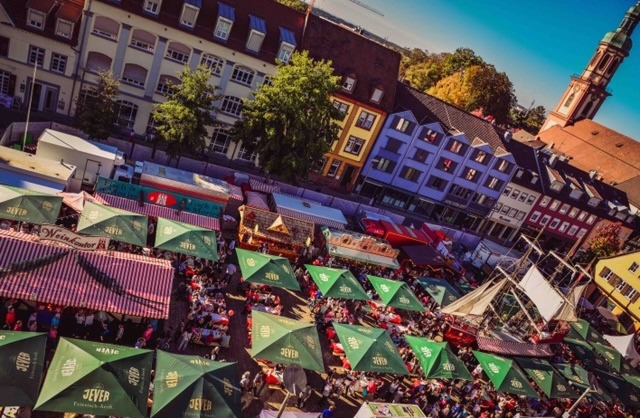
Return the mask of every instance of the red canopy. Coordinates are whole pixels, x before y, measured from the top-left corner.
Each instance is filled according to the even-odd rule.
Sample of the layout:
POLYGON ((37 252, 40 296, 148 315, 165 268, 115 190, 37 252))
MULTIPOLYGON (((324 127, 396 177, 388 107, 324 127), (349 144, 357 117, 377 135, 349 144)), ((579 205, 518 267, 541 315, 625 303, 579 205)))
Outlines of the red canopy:
POLYGON ((75 307, 149 318, 167 318, 169 314, 169 304, 174 271, 169 261, 148 257, 118 252, 90 252, 74 250, 59 243, 40 243, 37 236, 10 231, 0 231, 0 296, 75 307))
POLYGON ((428 244, 432 241, 424 231, 412 228, 386 221, 381 220, 378 221, 385 231, 384 238, 394 247, 398 247, 415 244, 428 244))

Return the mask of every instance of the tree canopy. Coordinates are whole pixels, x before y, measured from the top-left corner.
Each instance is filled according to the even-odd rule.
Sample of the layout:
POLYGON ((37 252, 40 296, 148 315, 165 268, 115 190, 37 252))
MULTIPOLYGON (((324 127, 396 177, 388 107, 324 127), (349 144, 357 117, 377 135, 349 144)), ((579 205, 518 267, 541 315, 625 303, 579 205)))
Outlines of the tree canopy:
POLYGON ((519 112, 514 109, 513 108, 510 116, 513 127, 523 129, 533 134, 537 133, 540 129, 546 118, 546 109, 542 106, 539 105, 530 109, 525 112, 519 112))
POLYGON ((304 1, 300 0, 276 0, 280 3, 302 12, 305 12, 308 6, 307 5, 304 1))
POLYGON ((179 84, 171 86, 165 102, 156 104, 152 115, 155 125, 157 136, 160 140, 167 144, 167 154, 172 158, 178 157, 186 152, 202 152, 206 144, 206 140, 208 136, 207 128, 217 125, 212 113, 215 109, 214 103, 220 98, 215 94, 216 88, 208 82, 212 72, 203 66, 193 70, 185 66, 178 76, 180 80, 179 84))
POLYGON ((337 88, 339 77, 334 76, 330 61, 315 61, 308 56, 307 52, 294 53, 289 64, 279 63, 277 71, 269 84, 262 84, 255 94, 255 100, 245 99, 241 118, 236 123, 232 131, 232 139, 237 142, 241 141, 247 151, 259 153, 258 165, 268 174, 277 176, 284 180, 295 182, 298 178, 306 179, 312 166, 318 163, 324 154, 330 150, 330 146, 338 137, 339 127, 335 121, 343 116, 333 105, 330 96, 337 88))
POLYGON ((587 243, 587 252, 591 259, 606 257, 617 254, 621 248, 620 236, 621 228, 621 223, 617 222, 618 223, 608 223, 597 226, 594 234, 587 243))
POLYGON ((116 130, 117 114, 117 103, 115 99, 117 95, 119 87, 119 82, 110 71, 99 72, 97 85, 91 87, 80 94, 75 111, 74 118, 74 126, 82 131, 92 140, 104 141, 116 130))

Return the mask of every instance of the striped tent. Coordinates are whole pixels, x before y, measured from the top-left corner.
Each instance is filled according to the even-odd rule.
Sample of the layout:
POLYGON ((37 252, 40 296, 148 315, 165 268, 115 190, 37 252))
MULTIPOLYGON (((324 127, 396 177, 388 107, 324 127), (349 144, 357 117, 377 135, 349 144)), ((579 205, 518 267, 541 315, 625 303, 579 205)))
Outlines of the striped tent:
POLYGON ((266 195, 262 193, 256 192, 248 191, 245 193, 246 199, 246 205, 255 208, 263 209, 269 211, 269 207, 266 195))
POLYGON ((182 222, 203 228, 218 231, 220 230, 220 223, 218 219, 183 211, 179 215, 175 209, 159 205, 147 203, 141 206, 138 201, 107 194, 98 194, 95 196, 105 201, 108 205, 134 213, 155 217, 160 217, 171 220, 182 222))
POLYGON ((270 194, 273 193, 280 193, 280 189, 278 186, 270 185, 266 183, 261 182, 252 178, 250 179, 249 180, 249 184, 252 190, 259 192, 270 194))
POLYGON ((149 318, 168 318, 171 287, 174 273, 169 261, 136 255, 116 252, 88 252, 73 250, 59 243, 52 244, 37 242, 38 237, 11 231, 0 231, 0 284, 0 296, 89 309, 149 318))
POLYGON ((62 192, 58 192, 57 195, 63 198, 63 203, 68 206, 75 211, 79 213, 83 212, 84 205, 87 201, 96 203, 101 204, 108 204, 98 196, 94 196, 84 191, 78 193, 62 192))

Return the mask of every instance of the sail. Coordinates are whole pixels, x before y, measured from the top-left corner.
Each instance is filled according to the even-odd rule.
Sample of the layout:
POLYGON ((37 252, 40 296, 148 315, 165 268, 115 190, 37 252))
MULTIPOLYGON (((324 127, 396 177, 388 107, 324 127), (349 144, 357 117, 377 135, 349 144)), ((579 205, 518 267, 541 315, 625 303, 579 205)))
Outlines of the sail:
POLYGON ((561 294, 552 286, 548 282, 537 267, 533 264, 518 284, 528 297, 535 305, 541 316, 548 322, 553 319, 562 307, 565 301, 561 294))
POLYGON ((577 286, 567 295, 567 300, 562 306, 556 313, 553 317, 553 320, 560 320, 568 322, 577 322, 579 318, 576 313, 576 308, 583 293, 587 285, 588 284, 577 286))
POLYGON ((508 279, 504 279, 499 282, 494 284, 490 281, 484 284, 468 294, 445 307, 440 311, 444 314, 449 314, 458 316, 475 315, 482 315, 485 311, 494 297, 499 293, 506 283, 508 279))

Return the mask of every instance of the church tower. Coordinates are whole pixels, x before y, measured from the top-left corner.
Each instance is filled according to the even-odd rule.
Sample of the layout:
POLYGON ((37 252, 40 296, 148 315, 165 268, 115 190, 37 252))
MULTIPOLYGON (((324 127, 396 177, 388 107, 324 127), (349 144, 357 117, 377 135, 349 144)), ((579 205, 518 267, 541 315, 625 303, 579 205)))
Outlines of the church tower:
POLYGON ((545 130, 555 125, 563 127, 581 119, 593 119, 605 99, 612 94, 606 89, 622 61, 628 56, 632 46, 631 36, 640 19, 640 0, 628 10, 618 28, 614 31, 607 33, 600 42, 592 58, 580 76, 576 75, 572 76, 569 85, 555 109, 549 112, 547 119, 540 130, 545 130))

